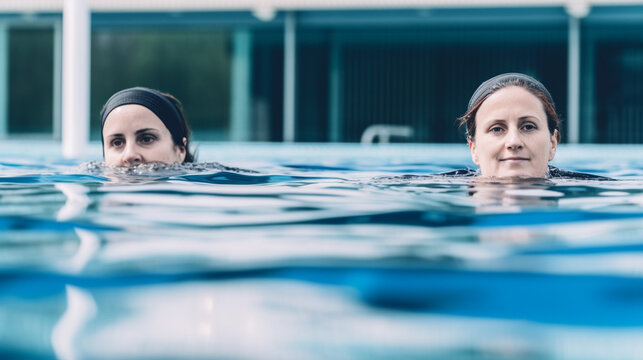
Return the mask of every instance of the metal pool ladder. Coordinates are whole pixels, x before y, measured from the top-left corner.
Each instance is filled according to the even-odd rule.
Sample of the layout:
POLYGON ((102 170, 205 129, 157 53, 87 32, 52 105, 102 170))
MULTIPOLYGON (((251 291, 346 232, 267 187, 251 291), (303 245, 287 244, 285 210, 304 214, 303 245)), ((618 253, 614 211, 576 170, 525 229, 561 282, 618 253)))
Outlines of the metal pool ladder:
POLYGON ((365 144, 373 144, 376 137, 381 144, 388 143, 390 142, 390 138, 394 136, 397 137, 409 138, 413 136, 414 132, 413 128, 411 126, 403 125, 393 125, 375 124, 367 127, 362 134, 360 143, 365 144))

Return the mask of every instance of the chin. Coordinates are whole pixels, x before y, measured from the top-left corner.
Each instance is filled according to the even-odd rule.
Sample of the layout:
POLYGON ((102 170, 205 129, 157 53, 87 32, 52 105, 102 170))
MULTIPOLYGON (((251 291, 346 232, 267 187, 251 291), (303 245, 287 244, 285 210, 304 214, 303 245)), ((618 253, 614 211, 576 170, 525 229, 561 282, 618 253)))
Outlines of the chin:
POLYGON ((482 176, 490 178, 547 178, 547 171, 538 171, 532 168, 506 168, 504 169, 498 169, 498 171, 492 172, 488 172, 482 171, 482 176))
POLYGON ((509 173, 511 174, 507 174, 499 176, 501 178, 507 178, 520 179, 539 178, 545 178, 545 176, 537 175, 529 173, 509 173))
POLYGON ((496 177, 507 178, 547 178, 546 172, 541 172, 525 169, 521 170, 517 169, 516 170, 512 170, 500 172, 496 177))

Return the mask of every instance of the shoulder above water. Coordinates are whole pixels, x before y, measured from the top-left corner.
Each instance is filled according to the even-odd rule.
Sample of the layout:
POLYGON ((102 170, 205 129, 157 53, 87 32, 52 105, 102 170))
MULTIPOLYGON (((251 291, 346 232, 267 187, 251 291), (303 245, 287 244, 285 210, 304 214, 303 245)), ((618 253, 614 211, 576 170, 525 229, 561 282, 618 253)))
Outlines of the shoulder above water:
MULTIPOLYGON (((610 181, 615 179, 598 175, 591 174, 579 172, 570 171, 557 168, 553 166, 549 166, 549 169, 547 179, 564 179, 587 180, 606 180, 610 181)), ((474 177, 479 176, 479 171, 470 169, 460 169, 452 171, 438 174, 439 176, 454 177, 474 177)))
POLYGON ((549 174, 548 178, 555 179, 564 179, 587 180, 606 180, 610 181, 615 179, 607 177, 598 175, 579 172, 570 171, 557 168, 553 166, 549 166, 549 174))

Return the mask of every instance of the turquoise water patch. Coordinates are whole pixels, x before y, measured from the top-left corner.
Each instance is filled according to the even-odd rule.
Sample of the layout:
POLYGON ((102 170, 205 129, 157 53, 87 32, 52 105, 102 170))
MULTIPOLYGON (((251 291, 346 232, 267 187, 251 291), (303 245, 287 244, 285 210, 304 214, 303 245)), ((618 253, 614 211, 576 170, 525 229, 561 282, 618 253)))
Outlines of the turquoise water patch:
MULTIPOLYGON (((366 149, 330 148, 326 153, 291 147, 253 156, 230 155, 229 162, 205 162, 183 166, 150 164, 131 169, 106 168, 99 162, 42 161, 15 155, 0 163, 0 356, 20 358, 61 358, 69 349, 80 358, 415 358, 518 359, 551 358, 593 359, 638 357, 643 324, 643 163, 635 156, 613 160, 588 155, 576 163, 562 156, 557 166, 613 177, 614 181, 558 180, 498 183, 480 182, 470 177, 443 177, 434 174, 472 166, 464 154, 445 151, 439 158, 434 147, 397 148, 387 157, 384 147, 371 154, 366 149)), ((234 148, 216 154, 235 154, 234 148)))

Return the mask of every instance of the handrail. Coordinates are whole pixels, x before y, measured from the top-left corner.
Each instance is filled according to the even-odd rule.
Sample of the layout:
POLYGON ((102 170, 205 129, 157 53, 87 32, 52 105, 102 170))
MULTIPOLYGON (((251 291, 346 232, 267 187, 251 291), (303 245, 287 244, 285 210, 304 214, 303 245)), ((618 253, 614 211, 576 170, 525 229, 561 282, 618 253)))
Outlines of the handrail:
POLYGON ((409 138, 413 136, 414 132, 413 128, 411 126, 401 125, 392 125, 377 124, 368 126, 362 134, 360 143, 365 144, 372 144, 377 137, 380 143, 390 143, 390 138, 394 136, 397 137, 409 138))

